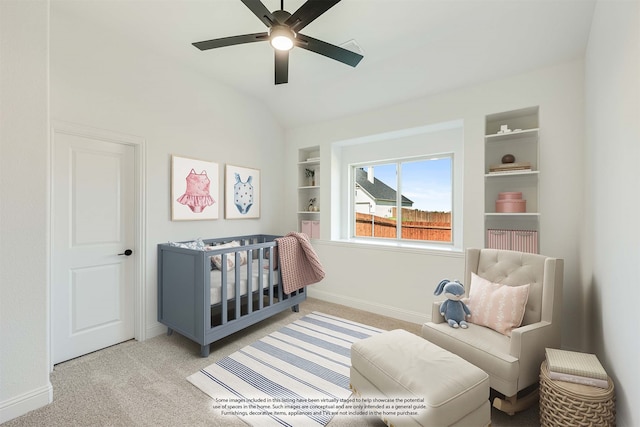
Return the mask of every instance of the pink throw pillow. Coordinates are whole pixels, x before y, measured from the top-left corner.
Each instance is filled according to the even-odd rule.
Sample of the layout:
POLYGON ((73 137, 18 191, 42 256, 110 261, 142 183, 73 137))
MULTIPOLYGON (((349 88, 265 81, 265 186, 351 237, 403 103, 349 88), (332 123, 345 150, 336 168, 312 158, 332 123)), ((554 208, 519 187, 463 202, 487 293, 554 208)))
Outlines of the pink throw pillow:
POLYGON ((511 336, 511 331, 521 325, 524 315, 529 293, 530 284, 518 286, 512 286, 494 283, 477 275, 472 272, 469 301, 468 305, 472 314, 469 320, 472 323, 488 327, 507 336, 511 336))

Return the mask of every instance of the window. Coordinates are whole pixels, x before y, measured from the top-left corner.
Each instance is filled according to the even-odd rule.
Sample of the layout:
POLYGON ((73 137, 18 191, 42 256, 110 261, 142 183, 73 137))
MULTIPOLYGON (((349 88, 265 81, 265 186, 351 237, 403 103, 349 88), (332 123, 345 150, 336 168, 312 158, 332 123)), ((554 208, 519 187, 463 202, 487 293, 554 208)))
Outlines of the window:
POLYGON ((369 135, 333 142, 331 154, 330 223, 331 240, 359 244, 384 245, 399 248, 436 250, 441 251, 463 251, 463 186, 465 165, 464 134, 464 124, 461 119, 369 135), (377 179, 386 186, 390 196, 366 195, 368 183, 356 187, 358 176, 362 179, 372 179, 374 184, 377 179), (410 234, 414 222, 421 227, 431 229, 430 234, 416 238, 410 234), (383 232, 377 224, 385 221, 394 224, 390 234, 383 236, 383 232), (356 216, 363 216, 368 228, 356 229, 356 216), (430 214, 420 214, 410 211, 424 211, 430 214))
POLYGON ((453 167, 453 154, 400 159, 375 163, 351 164, 351 187, 353 191, 352 220, 352 237, 452 243, 453 167))

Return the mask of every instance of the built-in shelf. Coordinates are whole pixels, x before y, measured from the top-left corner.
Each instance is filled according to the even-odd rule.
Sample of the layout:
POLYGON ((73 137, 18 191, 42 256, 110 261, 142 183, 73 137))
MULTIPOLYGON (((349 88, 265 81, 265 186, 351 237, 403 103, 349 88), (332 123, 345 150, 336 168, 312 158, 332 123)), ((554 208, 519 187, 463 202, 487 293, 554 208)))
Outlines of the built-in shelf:
POLYGON ((308 211, 310 200, 314 200, 313 205, 320 206, 320 151, 318 146, 302 148, 298 152, 298 204, 297 208, 298 226, 300 231, 308 234, 310 238, 315 239, 320 238, 320 223, 319 219, 320 211, 308 211), (314 175, 313 180, 306 175, 307 169, 314 171, 314 175))
POLYGON ((532 107, 486 115, 485 120, 485 182, 485 243, 487 247, 529 251, 538 251, 539 243, 539 178, 539 107, 532 107), (526 200, 526 212, 516 213, 496 212, 496 201, 503 193, 516 192, 522 193, 522 199, 526 200), (525 163, 527 170, 515 170, 504 172, 489 172, 493 170, 506 168, 509 164, 503 164, 502 159, 507 154, 513 155, 516 163, 525 163), (505 132, 505 128, 510 130, 505 132))
POLYGON ((539 128, 531 128, 533 129, 528 129, 503 133, 490 134, 485 136, 487 142, 509 141, 510 140, 529 137, 533 135, 537 135, 539 131, 539 128))
POLYGON ((526 170, 528 171, 509 172, 501 173, 491 173, 485 174, 486 179, 487 178, 498 178, 514 176, 528 176, 526 175, 537 176, 540 172, 536 170, 534 171, 530 171, 526 170))
POLYGON ((486 215, 484 216, 493 216, 498 217, 502 216, 507 217, 535 217, 540 216, 540 213, 536 212, 514 213, 502 213, 488 212, 484 214, 486 215))

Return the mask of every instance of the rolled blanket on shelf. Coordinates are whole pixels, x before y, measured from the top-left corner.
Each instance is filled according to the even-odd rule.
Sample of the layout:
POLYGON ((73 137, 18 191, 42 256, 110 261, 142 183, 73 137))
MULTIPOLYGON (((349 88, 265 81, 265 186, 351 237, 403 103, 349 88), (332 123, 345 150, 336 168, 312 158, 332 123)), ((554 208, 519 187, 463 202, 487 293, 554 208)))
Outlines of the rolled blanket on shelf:
POLYGON ((289 294, 306 286, 321 281, 325 275, 322 265, 306 234, 295 232, 290 232, 285 236, 280 238, 276 238, 282 278, 284 293, 289 294))

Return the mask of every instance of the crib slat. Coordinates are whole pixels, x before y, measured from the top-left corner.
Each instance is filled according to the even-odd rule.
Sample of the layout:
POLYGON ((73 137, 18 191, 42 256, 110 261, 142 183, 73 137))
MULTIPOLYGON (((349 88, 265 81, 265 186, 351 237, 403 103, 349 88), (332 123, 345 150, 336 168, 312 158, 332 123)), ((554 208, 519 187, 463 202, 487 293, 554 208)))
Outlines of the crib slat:
MULTIPOLYGON (((283 287, 282 280, 280 280, 278 288, 278 301, 283 301, 283 287)), ((281 269, 277 270, 280 271, 280 270, 281 269)))
POLYGON ((235 315, 234 319, 239 319, 241 316, 241 306, 242 294, 241 290, 240 257, 239 251, 235 251, 235 266, 234 270, 235 278, 235 315))
POLYGON ((259 247, 258 252, 258 283, 259 295, 258 304, 259 310, 263 309, 264 305, 264 277, 263 273, 264 269, 264 249, 259 247))
POLYGON ((274 290, 274 274, 273 276, 274 253, 273 246, 268 248, 269 254, 269 265, 268 272, 269 294, 269 306, 273 306, 274 290))
POLYGON ((249 250, 247 253, 247 311, 247 315, 250 315, 253 311, 253 276, 252 272, 253 264, 253 251, 249 250))
MULTIPOLYGON (((226 324, 228 320, 228 316, 227 287, 227 271, 225 267, 220 270, 221 274, 221 297, 220 301, 221 305, 221 324, 226 324)), ((221 265, 223 266, 227 265, 226 253, 221 253, 221 265)))

